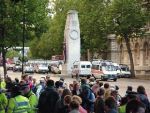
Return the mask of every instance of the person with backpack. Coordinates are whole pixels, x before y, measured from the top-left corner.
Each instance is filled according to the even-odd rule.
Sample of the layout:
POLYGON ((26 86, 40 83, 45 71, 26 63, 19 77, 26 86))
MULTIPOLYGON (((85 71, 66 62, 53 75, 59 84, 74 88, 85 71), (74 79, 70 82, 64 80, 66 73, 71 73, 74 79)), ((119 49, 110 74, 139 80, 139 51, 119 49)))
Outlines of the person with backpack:
POLYGON ((144 87, 145 86, 140 85, 139 87, 138 85, 137 91, 138 95, 137 93, 138 98, 146 107, 146 113, 150 113, 150 103, 146 93, 146 91, 144 87))
POLYGON ((90 90, 90 86, 87 84, 87 80, 85 79, 81 79, 81 92, 80 96, 82 99, 82 104, 83 108, 87 110, 88 113, 90 113, 94 112, 94 108, 95 96, 91 89, 90 90))
POLYGON ((47 86, 45 89, 41 94, 39 98, 38 107, 38 113, 55 113, 56 102, 60 99, 59 95, 55 88, 54 87, 54 81, 53 80, 49 80, 46 82, 46 86, 47 86))

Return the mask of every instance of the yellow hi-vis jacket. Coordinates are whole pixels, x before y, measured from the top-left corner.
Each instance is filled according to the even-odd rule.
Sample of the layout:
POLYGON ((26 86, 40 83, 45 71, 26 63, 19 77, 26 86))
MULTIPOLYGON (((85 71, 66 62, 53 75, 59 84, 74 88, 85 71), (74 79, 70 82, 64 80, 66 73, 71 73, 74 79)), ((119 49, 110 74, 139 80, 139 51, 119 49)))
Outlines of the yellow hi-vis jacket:
POLYGON ((0 113, 5 113, 5 111, 8 101, 6 96, 5 93, 0 93, 0 113))
POLYGON ((1 81, 0 83, 0 87, 1 89, 5 89, 6 88, 6 84, 5 81, 1 81))
POLYGON ((10 99, 9 102, 7 110, 7 113, 30 113, 30 107, 29 100, 25 97, 21 95, 19 95, 15 97, 10 99))
POLYGON ((31 90, 26 97, 28 97, 31 108, 31 113, 36 113, 37 111, 38 98, 37 97, 31 90))
POLYGON ((119 108, 119 113, 126 113, 126 104, 121 106, 119 108))

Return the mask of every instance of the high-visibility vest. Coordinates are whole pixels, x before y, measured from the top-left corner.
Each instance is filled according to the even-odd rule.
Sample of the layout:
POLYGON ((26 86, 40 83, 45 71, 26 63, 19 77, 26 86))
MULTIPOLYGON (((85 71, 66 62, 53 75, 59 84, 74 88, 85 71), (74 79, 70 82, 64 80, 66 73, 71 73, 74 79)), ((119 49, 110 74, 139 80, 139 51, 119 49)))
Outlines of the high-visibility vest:
POLYGON ((30 97, 28 97, 31 108, 31 113, 36 113, 37 111, 38 100, 36 95, 31 91, 30 91, 28 96, 30 97))
POLYGON ((6 84, 5 81, 1 81, 0 83, 0 87, 1 89, 5 89, 6 88, 6 84))
POLYGON ((9 100, 8 111, 7 113, 26 113, 30 112, 30 106, 29 101, 26 97, 19 95, 9 100))
POLYGON ((0 113, 5 113, 5 111, 7 104, 8 101, 6 95, 4 93, 0 93, 0 113))
POLYGON ((125 113, 126 111, 126 104, 119 107, 119 113, 125 113))
POLYGON ((14 113, 28 113, 26 112, 30 109, 29 106, 29 100, 22 96, 18 96, 20 97, 16 97, 14 98, 15 104, 14 113))

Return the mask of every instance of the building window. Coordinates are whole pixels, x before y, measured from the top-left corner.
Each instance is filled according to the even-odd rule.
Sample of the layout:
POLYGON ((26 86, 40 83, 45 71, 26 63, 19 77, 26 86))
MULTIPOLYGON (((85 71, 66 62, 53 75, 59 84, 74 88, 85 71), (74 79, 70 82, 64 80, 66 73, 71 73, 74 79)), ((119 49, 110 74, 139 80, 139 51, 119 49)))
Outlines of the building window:
POLYGON ((135 65, 139 65, 140 55, 140 47, 138 43, 136 43, 135 46, 134 53, 134 57, 135 65))
POLYGON ((149 54, 149 50, 148 52, 149 49, 148 48, 148 43, 146 41, 144 44, 144 56, 147 60, 148 58, 149 54))

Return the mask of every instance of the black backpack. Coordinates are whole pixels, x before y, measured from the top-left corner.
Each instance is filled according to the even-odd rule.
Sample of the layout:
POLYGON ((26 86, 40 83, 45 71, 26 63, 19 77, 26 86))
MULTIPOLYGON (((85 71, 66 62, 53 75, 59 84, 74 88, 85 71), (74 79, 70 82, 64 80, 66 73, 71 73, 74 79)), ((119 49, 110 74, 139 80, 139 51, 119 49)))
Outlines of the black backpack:
POLYGON ((46 90, 42 92, 39 99, 39 106, 38 104, 39 112, 42 113, 54 113, 55 109, 55 107, 56 103, 59 98, 59 96, 56 91, 52 89, 50 90, 44 89, 46 90))

